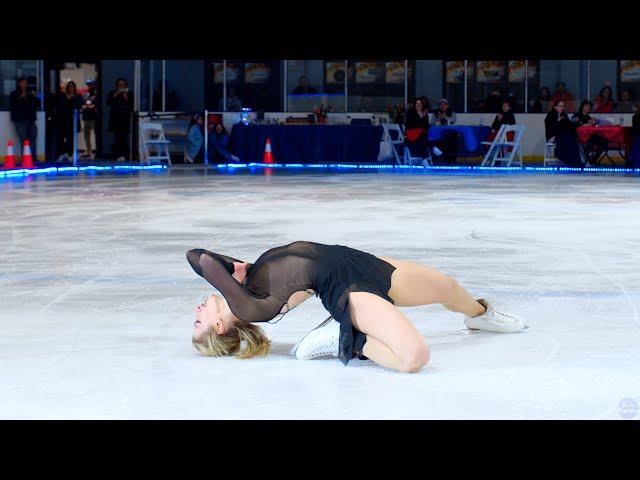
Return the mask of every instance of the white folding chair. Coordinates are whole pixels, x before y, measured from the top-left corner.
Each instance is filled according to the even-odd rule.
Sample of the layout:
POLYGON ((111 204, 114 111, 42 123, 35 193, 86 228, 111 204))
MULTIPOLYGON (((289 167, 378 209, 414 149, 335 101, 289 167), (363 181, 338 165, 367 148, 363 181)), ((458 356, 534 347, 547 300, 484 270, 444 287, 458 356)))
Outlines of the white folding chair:
POLYGON ((548 164, 552 166, 563 165, 563 162, 555 158, 555 143, 551 142, 546 142, 545 145, 544 157, 543 161, 543 165, 545 168, 548 164))
POLYGON ((168 147, 171 142, 166 139, 162 125, 159 123, 141 123, 139 128, 140 134, 140 143, 142 147, 142 154, 140 157, 140 163, 145 161, 149 164, 156 162, 161 163, 165 159, 169 165, 172 165, 168 147))
POLYGON ((521 143, 522 137, 525 129, 524 125, 505 125, 502 131, 502 138, 500 141, 494 140, 491 145, 489 151, 483 160, 481 166, 494 166, 498 163, 506 163, 506 166, 511 166, 517 156, 521 168, 523 165, 521 143), (513 141, 508 141, 508 134, 513 132, 513 141))
POLYGON ((497 150, 496 149, 495 145, 503 141, 504 137, 504 130, 506 126, 504 123, 500 127, 496 135, 492 141, 484 141, 480 144, 490 146, 486 153, 481 164, 483 166, 490 162, 493 156, 497 150))
POLYGON ((392 152, 395 160, 398 165, 402 163, 400 155, 401 155, 398 150, 404 148, 405 139, 402 131, 399 124, 387 123, 383 123, 383 136, 382 141, 389 142, 392 146, 392 152))

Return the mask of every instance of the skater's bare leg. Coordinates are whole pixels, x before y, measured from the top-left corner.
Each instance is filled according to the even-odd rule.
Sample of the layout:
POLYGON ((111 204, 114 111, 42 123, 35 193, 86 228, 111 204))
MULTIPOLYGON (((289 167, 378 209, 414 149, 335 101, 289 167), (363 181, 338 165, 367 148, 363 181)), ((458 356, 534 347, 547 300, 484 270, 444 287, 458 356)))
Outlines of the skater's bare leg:
POLYGON ((469 317, 473 317, 483 314, 486 310, 484 306, 478 302, 454 279, 433 268, 415 262, 384 257, 378 257, 396 267, 391 278, 391 288, 387 294, 394 300, 396 306, 407 307, 426 305, 437 303, 452 311, 462 313, 469 317))

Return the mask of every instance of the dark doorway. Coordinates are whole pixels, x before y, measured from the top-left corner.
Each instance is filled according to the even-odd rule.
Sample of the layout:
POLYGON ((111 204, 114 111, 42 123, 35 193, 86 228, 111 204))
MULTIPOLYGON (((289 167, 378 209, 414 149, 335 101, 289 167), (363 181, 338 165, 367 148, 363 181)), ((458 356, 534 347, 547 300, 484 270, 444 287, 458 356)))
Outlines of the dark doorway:
POLYGON ((45 149, 47 162, 55 162, 61 155, 61 135, 64 130, 61 126, 60 101, 68 82, 72 81, 76 84, 77 92, 82 98, 79 102, 81 106, 81 112, 78 119, 79 129, 77 133, 78 159, 82 160, 89 159, 94 156, 100 158, 102 151, 102 114, 99 110, 101 106, 100 97, 102 93, 99 64, 97 60, 86 59, 79 61, 68 62, 62 61, 44 61, 44 84, 46 123, 45 149), (89 113, 95 111, 95 115, 89 113))

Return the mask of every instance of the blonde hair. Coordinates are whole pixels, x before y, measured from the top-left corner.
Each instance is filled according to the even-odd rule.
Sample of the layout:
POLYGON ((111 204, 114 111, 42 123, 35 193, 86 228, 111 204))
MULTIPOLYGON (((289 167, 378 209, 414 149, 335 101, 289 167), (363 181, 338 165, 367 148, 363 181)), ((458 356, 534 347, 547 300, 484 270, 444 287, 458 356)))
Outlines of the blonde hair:
POLYGON ((254 324, 238 321, 223 335, 218 335, 213 327, 198 338, 192 340, 192 344, 200 354, 207 356, 234 356, 240 359, 250 358, 256 356, 266 356, 269 352, 271 343, 262 329, 254 324), (243 341, 245 345, 244 349, 241 349, 243 341))

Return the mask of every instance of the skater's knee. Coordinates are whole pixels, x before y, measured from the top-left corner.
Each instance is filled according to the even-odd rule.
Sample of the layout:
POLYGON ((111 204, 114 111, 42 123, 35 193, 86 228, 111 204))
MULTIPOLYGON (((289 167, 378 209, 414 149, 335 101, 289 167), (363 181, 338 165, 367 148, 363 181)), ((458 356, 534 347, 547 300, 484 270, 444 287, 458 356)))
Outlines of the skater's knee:
POLYGON ((427 364, 430 358, 430 350, 428 344, 424 342, 418 342, 414 345, 406 349, 400 356, 400 370, 404 372, 414 373, 418 371, 427 364))

